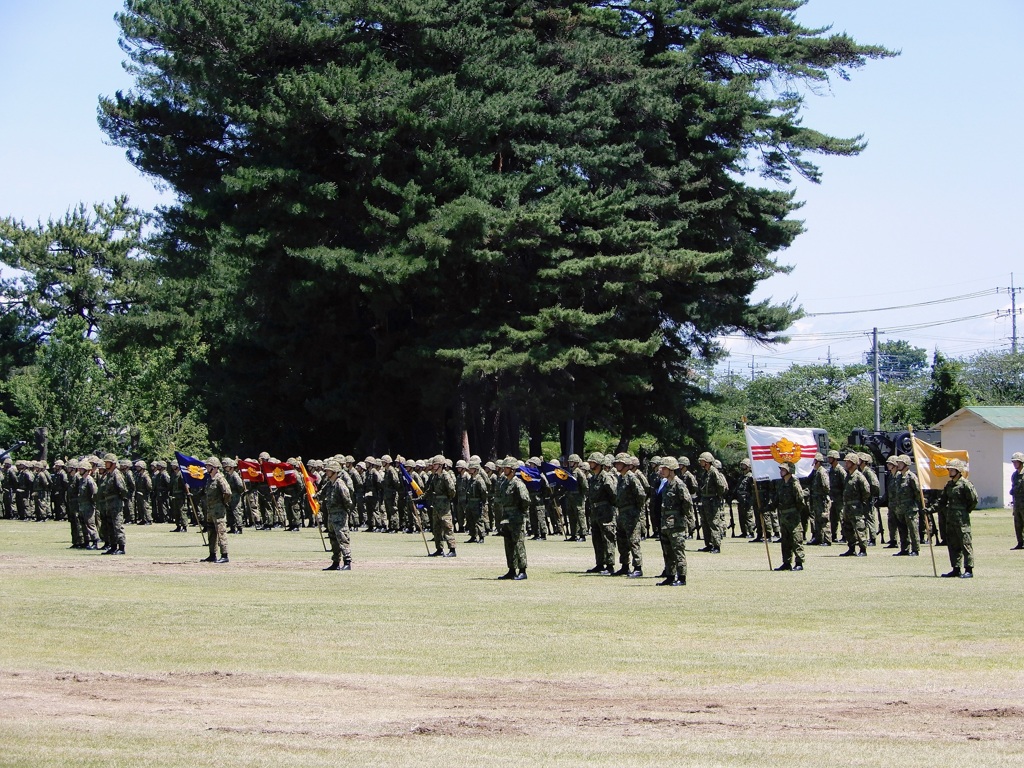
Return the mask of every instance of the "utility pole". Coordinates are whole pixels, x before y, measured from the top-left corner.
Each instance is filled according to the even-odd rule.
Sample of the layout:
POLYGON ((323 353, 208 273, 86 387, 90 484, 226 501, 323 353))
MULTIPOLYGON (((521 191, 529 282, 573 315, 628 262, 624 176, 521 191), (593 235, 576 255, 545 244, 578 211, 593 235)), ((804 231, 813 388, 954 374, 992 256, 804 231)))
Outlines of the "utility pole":
POLYGON ((881 417, 880 396, 879 371, 878 330, 876 326, 873 330, 873 345, 872 349, 873 365, 873 382, 874 404, 874 429, 876 432, 880 431, 881 425, 881 417))
MULTIPOLYGON (((1011 319, 1011 353, 1016 355, 1018 351, 1017 336, 1017 316, 1019 312, 1016 306, 1016 295, 1024 289, 1015 287, 1014 282, 1014 274, 1011 273, 1010 287, 1006 289, 1010 296, 1011 300, 1011 310, 1007 313, 1001 311, 997 311, 996 318, 1009 315, 1011 319)), ((1005 289, 997 289, 1001 291, 1005 289)))

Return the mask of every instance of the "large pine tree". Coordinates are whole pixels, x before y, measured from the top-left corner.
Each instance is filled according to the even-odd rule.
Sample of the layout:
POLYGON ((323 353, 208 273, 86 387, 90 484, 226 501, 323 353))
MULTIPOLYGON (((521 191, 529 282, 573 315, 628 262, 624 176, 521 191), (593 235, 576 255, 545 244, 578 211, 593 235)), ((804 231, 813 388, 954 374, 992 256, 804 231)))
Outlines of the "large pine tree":
POLYGON ((211 348, 209 364, 195 382, 227 450, 269 445, 282 452, 397 448, 424 453, 468 435, 472 449, 485 454, 515 446, 521 428, 539 430, 572 417, 628 437, 639 429, 664 430, 684 419, 691 362, 715 353, 714 335, 736 330, 764 340, 786 329, 797 312, 792 306, 749 301, 758 282, 784 269, 772 257, 800 233, 788 174, 818 178, 809 155, 859 153, 860 138, 838 139, 801 126, 801 89, 890 52, 796 22, 800 0, 715 0, 569 3, 478 0, 130 0, 119 19, 137 85, 101 102, 101 124, 140 169, 171 184, 179 198, 163 215, 161 262, 166 293, 151 304, 163 312, 177 305, 211 348), (750 182, 757 170, 773 182, 771 189, 750 182))

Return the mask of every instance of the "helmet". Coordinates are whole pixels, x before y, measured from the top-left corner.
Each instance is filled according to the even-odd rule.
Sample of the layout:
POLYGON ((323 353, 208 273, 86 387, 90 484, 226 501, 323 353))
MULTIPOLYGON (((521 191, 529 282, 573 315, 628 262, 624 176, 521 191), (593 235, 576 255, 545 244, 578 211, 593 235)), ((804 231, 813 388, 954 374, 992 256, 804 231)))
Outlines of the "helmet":
POLYGON ((859 461, 863 463, 870 464, 873 462, 873 456, 870 454, 865 452, 861 452, 858 454, 859 461))
POLYGON ((622 463, 628 466, 632 464, 632 458, 629 453, 625 452, 620 452, 614 456, 613 463, 622 463))
POLYGON ((118 458, 113 453, 108 453, 103 456, 103 462, 118 463, 118 458))
POLYGON ((536 467, 540 467, 542 463, 540 458, 535 456, 529 458, 526 463, 529 465, 536 467))
POLYGON ((59 466, 65 466, 65 462, 61 459, 58 458, 53 464, 54 469, 55 468, 59 466))
POLYGON ((578 454, 572 453, 574 454, 570 454, 567 460, 569 464, 576 463, 581 463, 581 458, 578 454))
POLYGON ((896 457, 895 461, 909 467, 911 463, 911 460, 909 456, 905 454, 901 454, 896 457))
POLYGON ((605 454, 604 457, 603 465, 607 467, 611 467, 615 462, 615 457, 611 454, 605 454))
POLYGON ((467 469, 472 470, 481 470, 481 465, 479 461, 471 461, 467 463, 467 469))
POLYGON ((461 459, 456 462, 455 466, 456 468, 467 469, 468 467, 468 463, 464 460, 461 459))
POLYGON ((451 469, 453 465, 452 460, 447 458, 445 458, 443 464, 444 462, 444 466, 448 469, 451 469))
POLYGON ((949 460, 946 465, 946 470, 956 470, 962 472, 967 469, 967 464, 963 460, 954 458, 949 460))
POLYGON ((118 466, 122 468, 128 468, 132 466, 131 460, 127 458, 123 458, 118 460, 118 466))
POLYGON ((796 465, 792 462, 785 462, 780 465, 780 471, 784 469, 787 473, 791 475, 795 475, 796 471, 796 465))
POLYGON ((387 454, 384 454, 381 458, 381 462, 385 464, 392 463, 393 460, 391 456, 387 454))
POLYGON ((825 462, 825 457, 819 452, 820 453, 816 453, 814 457, 814 461, 821 463, 825 462))
POLYGON ((1019 461, 1024 463, 1024 453, 1020 452, 1015 452, 1011 457, 1011 461, 1019 461))
POLYGON ((429 465, 443 465, 445 462, 445 456, 439 454, 432 457, 429 461, 429 465))
POLYGON ((713 462, 713 466, 717 469, 722 469, 722 464, 720 460, 716 459, 713 462))
POLYGON ((690 460, 686 456, 677 457, 681 467, 690 467, 690 460))
POLYGON ((98 467, 103 465, 104 461, 98 457, 91 454, 86 460, 94 467, 98 467))
POLYGON ((649 458, 649 463, 655 466, 661 466, 661 462, 663 457, 656 455, 649 458))
POLYGON ((673 457, 659 457, 657 464, 658 466, 667 468, 673 471, 677 471, 679 468, 679 463, 677 459, 673 457))
POLYGON ((588 460, 589 463, 602 464, 604 463, 604 455, 600 453, 596 452, 591 454, 588 460))
POLYGON ((222 466, 225 468, 237 468, 237 462, 233 459, 229 457, 222 458, 222 466))
POLYGON ((553 466, 557 467, 561 467, 560 461, 557 459, 552 459, 549 463, 553 466))
POLYGON ((468 461, 471 462, 475 462, 479 464, 482 460, 482 459, 479 455, 475 454, 474 454, 469 457, 468 461))
POLYGON ((752 464, 749 458, 743 458, 739 463, 740 467, 751 468, 752 464))
POLYGON ((260 461, 265 461, 270 460, 271 456, 268 452, 265 451, 260 453, 258 457, 260 461))
POLYGON ((898 459, 895 455, 892 455, 887 458, 886 463, 885 461, 886 466, 890 465, 894 465, 896 464, 898 459))
POLYGON ((860 462, 860 454, 856 452, 848 452, 843 460, 850 463, 855 465, 860 462))
POLYGON ((359 469, 364 471, 367 470, 367 465, 363 462, 358 462, 355 466, 359 469))
POLYGON ((341 471, 341 464, 337 461, 331 460, 325 463, 325 470, 328 472, 332 472, 337 473, 341 471))
POLYGON ((487 469, 491 471, 496 471, 497 467, 497 466, 494 461, 489 461, 483 466, 487 469))
POLYGON ((841 457, 837 450, 830 450, 827 455, 827 459, 840 459, 841 457))
POLYGON ((710 464, 714 463, 714 456, 709 452, 705 451, 698 456, 698 461, 703 462, 710 464))
POLYGON ((216 457, 210 457, 204 461, 205 466, 221 469, 222 465, 220 459, 216 457))
POLYGON ((146 462, 142 460, 138 460, 133 464, 134 468, 141 469, 146 469, 146 462))

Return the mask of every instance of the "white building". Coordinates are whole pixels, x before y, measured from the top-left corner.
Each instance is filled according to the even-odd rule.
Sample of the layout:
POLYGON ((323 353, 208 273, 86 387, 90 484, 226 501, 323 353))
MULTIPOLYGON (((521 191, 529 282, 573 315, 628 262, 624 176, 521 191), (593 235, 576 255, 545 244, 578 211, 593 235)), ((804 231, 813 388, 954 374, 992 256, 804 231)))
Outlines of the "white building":
POLYGON ((1010 457, 1015 452, 1024 452, 1024 406, 974 406, 962 408, 936 425, 941 431, 942 448, 963 449, 969 451, 970 463, 969 477, 979 496, 979 507, 1010 506, 1009 485, 1013 468, 1010 457))

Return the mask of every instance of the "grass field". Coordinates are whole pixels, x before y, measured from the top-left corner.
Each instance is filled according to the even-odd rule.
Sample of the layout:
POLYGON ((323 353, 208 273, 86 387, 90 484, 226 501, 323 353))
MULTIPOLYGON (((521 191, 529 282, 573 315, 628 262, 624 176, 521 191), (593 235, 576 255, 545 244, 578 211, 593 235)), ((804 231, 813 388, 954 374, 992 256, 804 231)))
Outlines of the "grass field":
MULTIPOLYGON (((730 539, 719 556, 691 552, 687 588, 656 588, 662 561, 658 542, 644 542, 646 579, 583 575, 593 563, 591 544, 528 541, 529 581, 494 581, 505 569, 501 539, 459 547, 458 559, 428 559, 419 536, 354 533, 352 572, 330 572, 317 533, 252 532, 230 537, 231 564, 206 564, 198 533, 170 534, 167 526, 128 527, 128 556, 116 558, 70 549, 67 524, 0 521, 0 766, 308 766, 312 765, 471 766, 1019 766, 1024 764, 1024 552, 1014 552, 1008 510, 988 510, 973 515, 977 564, 974 580, 935 579, 929 558, 891 558, 891 550, 872 548, 868 558, 837 558, 842 546, 809 548, 807 571, 769 574, 764 547, 730 539)), ((949 568, 945 549, 935 549, 940 573, 949 568)))

